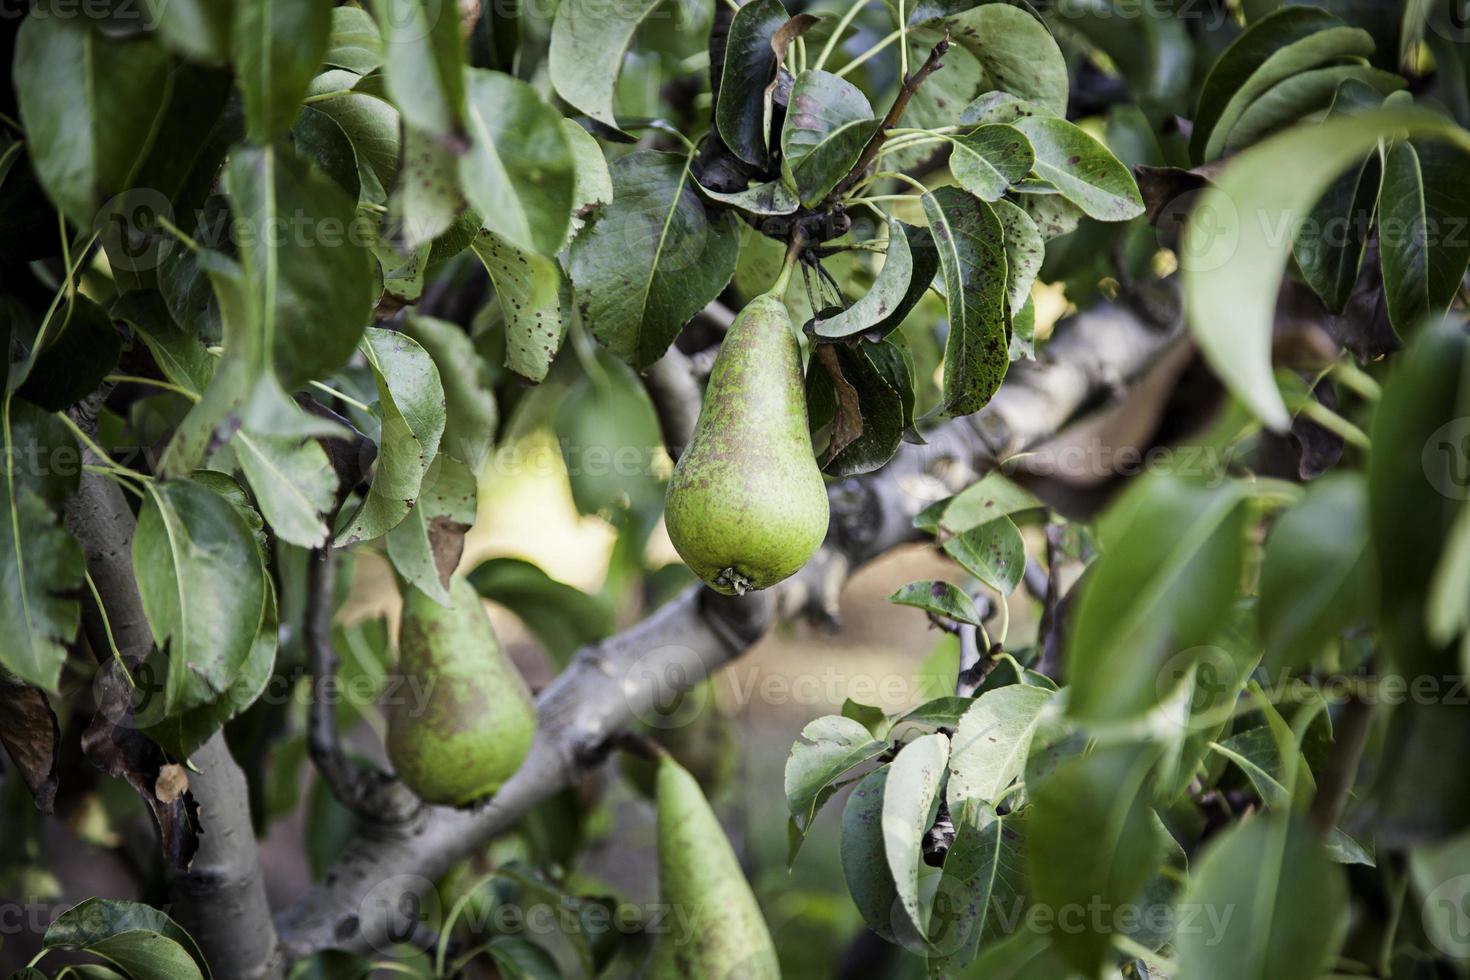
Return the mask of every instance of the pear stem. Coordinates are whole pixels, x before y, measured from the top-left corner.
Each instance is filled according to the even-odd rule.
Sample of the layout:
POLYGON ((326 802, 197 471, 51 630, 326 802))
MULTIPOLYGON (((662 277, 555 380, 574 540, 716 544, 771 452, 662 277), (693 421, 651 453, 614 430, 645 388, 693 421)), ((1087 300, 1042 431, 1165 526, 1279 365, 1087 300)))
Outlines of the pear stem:
POLYGON ((786 254, 782 269, 769 294, 784 298, 792 275, 806 242, 804 234, 799 230, 793 234, 786 254))
POLYGON ((619 750, 655 763, 660 761, 668 753, 665 747, 652 738, 640 732, 625 730, 616 734, 609 739, 609 745, 619 750))

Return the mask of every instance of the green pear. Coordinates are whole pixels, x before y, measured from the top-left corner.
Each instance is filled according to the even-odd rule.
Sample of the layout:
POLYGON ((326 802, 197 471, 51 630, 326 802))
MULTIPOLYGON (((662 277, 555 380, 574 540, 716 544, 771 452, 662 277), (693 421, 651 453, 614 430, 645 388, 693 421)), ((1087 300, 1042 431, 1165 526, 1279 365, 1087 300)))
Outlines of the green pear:
POLYGON ((693 437, 677 463, 666 494, 665 521, 671 541, 690 569, 709 586, 727 595, 766 588, 790 576, 804 565, 825 538, 829 518, 827 493, 810 441, 799 346, 784 302, 772 293, 754 299, 735 318, 716 358, 693 437))
POLYGON ((536 727, 535 706, 525 682, 500 647, 478 594, 466 580, 456 576, 450 584, 451 607, 444 607, 415 587, 406 586, 399 635, 399 670, 405 679, 388 711, 387 754, 400 780, 427 803, 461 806, 495 792, 518 769, 530 751, 536 727))
POLYGON ((665 931, 659 935, 647 977, 651 980, 702 978, 740 978, 746 980, 779 980, 780 972, 776 952, 763 916, 722 828, 692 775, 667 755, 658 762, 657 791, 657 833, 661 900, 669 912, 663 919, 665 931))
MULTIPOLYGON (((712 799, 724 788, 733 773, 737 755, 736 740, 729 723, 716 707, 712 684, 707 680, 692 690, 682 693, 673 707, 647 722, 640 722, 634 730, 654 741, 694 776, 705 796, 712 799)), ((652 801, 656 794, 658 762, 624 751, 620 756, 620 767, 624 776, 640 795, 652 801)))

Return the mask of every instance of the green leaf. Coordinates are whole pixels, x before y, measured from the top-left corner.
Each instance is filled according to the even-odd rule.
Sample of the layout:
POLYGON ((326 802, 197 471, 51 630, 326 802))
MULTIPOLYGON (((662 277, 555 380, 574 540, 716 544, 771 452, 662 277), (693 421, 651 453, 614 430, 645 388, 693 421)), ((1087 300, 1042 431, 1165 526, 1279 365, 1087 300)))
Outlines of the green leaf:
POLYGON ((1003 516, 953 536, 943 542, 943 550, 981 582, 1006 596, 1012 593, 1023 577, 1025 568, 1024 542, 1016 525, 1009 517, 1003 516))
POLYGON ((1371 232, 1380 189, 1381 175, 1378 153, 1366 156, 1360 167, 1352 168, 1337 178, 1308 213, 1293 243, 1293 257, 1305 280, 1332 314, 1342 313, 1357 281, 1365 249, 1371 232))
POLYGON ((90 898, 67 910, 55 919, 44 933, 43 946, 47 948, 90 949, 97 943, 122 933, 142 931, 151 932, 172 940, 185 950, 194 965, 194 975, 210 976, 210 971, 197 945, 187 932, 164 913, 142 903, 114 899, 90 898))
POLYGON ((932 531, 938 528, 951 535, 961 534, 1005 516, 1042 507, 1040 500, 1000 472, 993 471, 945 503, 940 513, 938 524, 927 529, 932 531))
POLYGON ((1204 162, 1207 142, 1231 99, 1275 52, 1316 32, 1341 25, 1342 20, 1318 8, 1302 6, 1286 6, 1255 22, 1221 54, 1205 79, 1194 116, 1194 128, 1191 138, 1191 155, 1195 162, 1204 162))
POLYGON ((888 744, 875 738, 869 728, 854 719, 837 715, 829 715, 811 721, 802 729, 800 739, 793 744, 785 766, 784 785, 788 813, 802 836, 809 830, 815 814, 835 792, 837 785, 857 767, 877 757, 887 750, 888 744))
POLYGON ((231 45, 237 81, 243 94, 249 140, 264 147, 290 129, 327 50, 332 25, 331 7, 316 0, 236 0, 231 45))
POLYGON ((1413 144, 1401 140, 1387 151, 1379 200, 1379 241, 1386 302, 1391 321, 1401 335, 1406 335, 1428 319, 1442 316, 1460 289, 1470 257, 1470 235, 1465 234, 1465 219, 1470 213, 1470 192, 1463 177, 1470 158, 1454 147, 1435 143, 1413 144))
POLYGON ((885 858, 896 889, 899 905, 906 917, 902 927, 905 933, 924 934, 919 892, 919 872, 923 862, 922 839, 932 824, 939 801, 939 792, 950 750, 950 741, 945 735, 936 733, 918 738, 904 746, 889 766, 881 814, 885 858))
POLYGON ((826 318, 818 317, 812 321, 812 330, 819 337, 843 339, 870 331, 881 331, 895 329, 924 296, 938 268, 938 255, 929 232, 888 217, 889 240, 883 264, 872 287, 863 297, 836 315, 826 318))
POLYGON ((1034 152, 1027 138, 1012 125, 984 125, 953 139, 950 160, 951 172, 962 188, 988 202, 998 202, 1011 185, 1027 176, 1035 162, 1034 152))
MULTIPOLYGON (((943 864, 943 872, 931 904, 928 934, 928 975, 933 978, 954 977, 983 948, 990 948, 1009 931, 1008 925, 1024 900, 1025 875, 1023 845, 1024 814, 1017 811, 1000 818, 988 804, 973 804, 957 807, 951 801, 951 812, 955 826, 955 838, 943 864)), ((989 977, 1002 975, 991 970, 982 975, 989 977)))
POLYGON ((1386 110, 1326 121, 1319 126, 1288 131, 1232 160, 1214 185, 1203 192, 1194 210, 1197 219, 1187 223, 1179 252, 1188 322, 1212 369, 1254 414, 1275 430, 1285 430, 1291 422, 1272 374, 1270 355, 1276 300, 1292 239, 1278 230, 1294 227, 1343 170, 1362 159, 1381 139, 1400 130, 1448 140, 1470 148, 1470 136, 1440 117, 1423 112, 1386 110), (1295 179, 1282 181, 1280 174, 1290 172, 1295 179))
POLYGON ((473 473, 478 473, 494 443, 498 420, 498 410, 488 370, 467 333, 455 323, 421 315, 410 315, 403 327, 404 332, 426 350, 437 367, 446 402, 446 423, 440 443, 440 451, 465 463, 473 473))
POLYGON ((663 440, 658 419, 644 385, 632 370, 603 351, 596 358, 603 374, 590 373, 576 384, 564 398, 554 420, 554 429, 566 463, 574 504, 582 514, 604 514, 625 509, 637 512, 659 508, 665 491, 658 477, 657 451, 663 440))
POLYGON ((883 766, 864 777, 854 788, 844 807, 841 824, 840 859, 849 894, 867 926, 879 936, 891 942, 895 942, 894 919, 898 901, 898 892, 887 861, 883 817, 889 766, 883 766))
POLYGON ((229 58, 230 36, 234 12, 233 5, 213 2, 209 0, 144 0, 151 21, 157 25, 158 32, 169 46, 189 57, 200 61, 223 62, 229 58))
POLYGON ((1327 28, 1304 36, 1272 52, 1250 75, 1229 98, 1205 141, 1204 160, 1214 159, 1224 152, 1227 137, 1253 102, 1265 95, 1271 88, 1293 76, 1344 59, 1365 58, 1373 53, 1374 40, 1367 32, 1357 28, 1341 26, 1327 28))
POLYGON ((11 383, 21 382, 16 390, 19 395, 48 411, 60 411, 94 391, 116 365, 121 347, 119 335, 106 311, 84 295, 78 294, 62 309, 57 310, 46 336, 30 353, 23 369, 12 372, 11 383))
POLYGON ((1141 215, 1144 211, 1142 199, 1130 172, 1107 148, 1079 127, 1060 118, 1034 116, 1016 120, 1013 126, 1029 139, 1035 152, 1035 169, 1038 176, 1054 185, 1062 194, 1089 216, 1102 221, 1124 221, 1141 215))
POLYGON ((921 581, 908 584, 889 596, 889 601, 896 604, 917 607, 933 615, 952 619, 959 622, 979 626, 981 621, 979 613, 970 597, 951 583, 939 581, 921 581))
POLYGON ((805 206, 816 207, 848 173, 859 158, 876 125, 872 108, 864 94, 844 78, 821 70, 806 70, 797 77, 790 94, 788 107, 780 138, 783 177, 805 206))
POLYGON ((613 0, 612 4, 597 0, 567 0, 557 6, 551 32, 549 52, 549 75, 556 92, 570 104, 606 125, 616 127, 613 105, 614 91, 620 68, 638 25, 657 5, 657 0, 613 0))
POLYGON ((371 253, 353 233, 357 218, 354 204, 333 182, 303 160, 274 149, 239 148, 232 154, 223 176, 241 245, 241 261, 250 303, 252 328, 283 386, 289 390, 338 366, 350 356, 370 318, 374 297, 371 253))
POLYGON ((1008 199, 993 202, 992 207, 1003 228, 1007 261, 1007 292, 1009 307, 1014 317, 1019 317, 1031 298, 1031 291, 1045 259, 1045 242, 1037 225, 1027 212, 1008 199))
POLYGON ((1470 403, 1470 346, 1459 324, 1451 321, 1422 329, 1407 353, 1397 358, 1373 419, 1368 476, 1369 511, 1373 549, 1379 572, 1379 622, 1386 651, 1397 668, 1407 676, 1443 673, 1454 653, 1429 635, 1425 606, 1441 556, 1455 540, 1451 533, 1470 493, 1466 469, 1467 407, 1470 403))
POLYGON ((661 357, 682 326, 725 288, 734 273, 740 250, 733 213, 707 207, 693 188, 685 156, 640 150, 622 157, 611 168, 615 199, 597 215, 571 245, 568 267, 581 317, 604 346, 640 371, 661 357))
POLYGON ((939 22, 950 34, 953 40, 976 57, 984 70, 989 87, 1037 103, 1058 114, 1065 113, 1068 99, 1068 75, 1066 63, 1056 41, 1042 22, 1022 8, 1000 3, 989 3, 973 7, 939 22))
MULTIPOLYGON (((328 48, 323 60, 325 65, 339 67, 363 76, 384 65, 384 42, 382 34, 370 14, 360 7, 348 6, 333 6, 328 48)), ((208 0, 199 0, 202 4, 208 0)))
POLYGON ((535 383, 543 380, 564 339, 569 322, 571 302, 571 287, 557 262, 538 253, 524 251, 489 231, 484 231, 471 242, 471 248, 484 265, 492 281, 506 326, 505 367, 535 383))
MULTIPOLYGON (((1054 910, 1100 908, 1115 910, 1139 898, 1162 857, 1146 786, 1151 759, 1133 746, 1095 749, 1091 754, 1066 761, 1036 787, 1028 787, 1034 801, 1028 809, 1026 849, 1033 900, 1054 910)), ((1053 937, 1054 944, 1076 970, 1093 977, 1110 954, 1114 920, 1105 919, 1094 928, 1058 931, 1053 937)))
POLYGON ((808 372, 807 397, 813 427, 832 423, 826 454, 821 469, 831 476, 850 476, 873 471, 889 461, 900 446, 906 426, 911 422, 911 409, 907 419, 902 388, 912 387, 906 376, 902 378, 890 377, 884 369, 902 361, 891 356, 897 350, 886 342, 861 341, 855 345, 833 344, 828 348, 841 378, 833 378, 827 365, 808 372), (857 418, 857 435, 844 427, 852 424, 854 414, 857 418))
POLYGON ((440 452, 434 459, 422 481, 418 498, 409 515, 388 532, 386 541, 389 558, 398 574, 442 605, 450 606, 449 581, 462 555, 464 535, 474 522, 477 510, 477 482, 474 474, 463 462, 440 452))
POLYGON ((460 186, 459 158, 438 144, 432 136, 405 121, 402 132, 402 164, 389 204, 389 226, 391 238, 406 252, 439 237, 454 226, 466 209, 466 202, 460 186))
POLYGON ((428 353, 407 335, 383 329, 369 328, 360 347, 373 374, 379 398, 373 410, 380 423, 376 469, 365 500, 336 538, 338 547, 375 538, 393 529, 406 517, 418 498, 423 480, 437 453, 446 423, 446 401, 438 371, 428 353))
POLYGON ((499 936, 491 941, 486 948, 501 975, 507 980, 559 980, 563 975, 554 958, 541 946, 518 936, 499 936))
POLYGON ((442 0, 375 0, 373 6, 382 32, 385 83, 392 102, 422 131, 447 141, 463 137, 462 121, 466 97, 465 61, 457 7, 442 0))
POLYGON ((155 122, 166 100, 170 63, 168 53, 150 37, 110 40, 81 18, 52 15, 26 16, 15 39, 13 78, 28 154, 37 179, 55 205, 76 227, 92 230, 102 204, 129 187, 148 150, 155 122))
POLYGON ((613 200, 613 188, 608 165, 600 144, 586 129, 569 119, 562 119, 561 123, 574 164, 573 215, 563 247, 570 242, 585 224, 586 215, 613 200))
POLYGON ((922 203, 941 260, 949 318, 949 332, 945 347, 942 411, 953 416, 969 415, 983 407, 1001 384, 1009 364, 1009 326, 1006 308, 1006 260, 1003 229, 991 206, 957 188, 946 187, 924 194, 922 203))
POLYGON ((708 198, 754 215, 773 216, 793 214, 800 208, 801 202, 781 178, 749 185, 744 191, 718 192, 699 184, 699 191, 708 198))
POLYGON ((1227 921, 1222 917, 1215 928, 1179 929, 1174 940, 1181 975, 1202 980, 1314 980, 1327 970, 1346 933, 1347 897, 1342 872, 1330 861, 1312 830, 1283 813, 1264 815, 1234 826, 1209 844, 1197 863, 1181 901, 1183 906, 1234 911, 1227 921))
POLYGON ((1008 786, 1023 772, 1032 740, 1053 693, 1046 689, 1016 684, 990 691, 980 696, 960 719, 954 735, 949 764, 950 775, 946 797, 952 808, 958 803, 972 800, 994 805, 1008 786))
POLYGON ((493 558, 481 563, 466 577, 481 596, 512 611, 538 639, 555 664, 565 665, 580 647, 610 635, 615 627, 612 611, 604 600, 553 579, 532 563, 516 558, 493 558))
POLYGON ((169 717, 210 702, 229 691, 249 657, 258 632, 266 602, 266 582, 261 555, 247 523, 227 500, 196 482, 186 479, 152 483, 139 514, 132 546, 132 560, 141 600, 157 647, 168 655, 164 710, 169 717))
POLYGON ((1369 548, 1367 488, 1357 475, 1328 476, 1313 483, 1304 497, 1278 520, 1267 542, 1259 585, 1261 634, 1265 649, 1265 665, 1274 677, 1308 666, 1329 642, 1351 624, 1371 613, 1372 560, 1369 548))
POLYGON ((1227 154, 1233 154, 1263 139, 1272 132, 1286 127, 1318 111, 1329 109, 1343 87, 1364 84, 1384 95, 1403 89, 1406 84, 1401 76, 1385 71, 1360 65, 1346 65, 1304 72, 1280 82, 1252 103, 1241 118, 1230 131, 1223 150, 1227 154))
POLYGON ((76 635, 81 608, 74 597, 82 586, 84 570, 82 550, 71 533, 59 524, 58 513, 77 486, 82 456, 71 433, 58 417, 6 394, 0 408, 3 418, 5 480, 0 485, 0 501, 6 518, 0 540, 0 623, 7 640, 0 648, 0 664, 28 683, 55 692, 68 645, 76 635))
POLYGON ((1103 554, 1092 567, 1075 610, 1067 641, 1070 688, 1069 710, 1075 717, 1096 720, 1123 720, 1141 715, 1160 701, 1161 668, 1178 654, 1207 644, 1228 615, 1242 579, 1248 514, 1242 489, 1235 483, 1212 487, 1162 473, 1139 480, 1104 517, 1099 528, 1103 554))
POLYGON ((561 117, 529 84, 499 72, 471 69, 466 72, 467 120, 472 145, 458 165, 464 196, 480 215, 485 228, 521 249, 554 256, 566 240, 574 200, 575 166, 561 117))
POLYGON ((146 708, 153 708, 157 714, 162 714, 164 705, 155 698, 134 717, 144 733, 177 759, 186 760, 226 723, 246 710, 264 693, 273 673, 278 643, 279 615, 273 586, 267 579, 267 598, 259 629, 246 659, 228 690, 211 702, 184 712, 180 715, 153 722, 146 708))
POLYGON ((329 531, 322 517, 330 513, 336 500, 338 481, 322 446, 314 440, 275 435, 268 432, 240 431, 232 442, 236 457, 265 519, 277 536, 290 543, 303 547, 317 547, 326 540, 329 531))
POLYGON ((767 163, 770 111, 770 97, 767 90, 778 70, 777 55, 772 43, 774 35, 790 17, 780 0, 751 0, 736 11, 729 25, 714 116, 719 136, 735 156, 754 166, 762 167, 767 163))

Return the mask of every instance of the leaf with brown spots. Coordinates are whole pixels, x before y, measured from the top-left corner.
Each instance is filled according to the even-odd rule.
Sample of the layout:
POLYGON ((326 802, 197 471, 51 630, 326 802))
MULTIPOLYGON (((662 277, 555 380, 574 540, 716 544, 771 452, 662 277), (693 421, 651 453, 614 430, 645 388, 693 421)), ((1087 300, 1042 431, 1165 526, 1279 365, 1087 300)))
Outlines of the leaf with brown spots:
POLYGON ((45 813, 51 813, 57 787, 56 763, 60 733, 56 717, 44 692, 36 687, 20 682, 7 672, 0 672, 0 739, 32 794, 37 808, 45 813))

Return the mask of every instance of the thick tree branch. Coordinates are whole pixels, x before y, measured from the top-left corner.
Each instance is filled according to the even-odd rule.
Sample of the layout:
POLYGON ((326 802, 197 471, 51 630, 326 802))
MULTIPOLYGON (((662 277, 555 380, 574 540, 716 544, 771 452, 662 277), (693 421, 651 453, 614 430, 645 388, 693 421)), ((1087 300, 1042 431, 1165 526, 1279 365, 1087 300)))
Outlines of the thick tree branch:
POLYGON ((693 587, 624 633, 583 649, 538 698, 538 733, 528 760, 488 803, 472 811, 427 807, 401 827, 367 827, 320 883, 277 920, 286 955, 297 958, 323 949, 382 950, 411 926, 403 910, 417 907, 403 898, 426 891, 449 867, 513 825, 533 806, 603 760, 610 737, 625 729, 661 698, 695 685, 760 639, 779 616, 830 610, 829 601, 852 568, 916 536, 911 519, 925 505, 964 486, 1006 458, 1055 434, 1065 423, 1114 391, 1119 380, 1138 377, 1178 335, 1178 323, 1161 324, 1122 307, 1102 306, 1061 325, 1040 362, 1016 364, 1004 386, 980 414, 948 423, 927 434, 927 446, 906 445, 883 470, 831 486, 832 522, 827 543, 805 569, 776 588, 733 600, 693 587))
POLYGON ((675 347, 671 348, 648 369, 643 379, 658 418, 666 449, 672 459, 677 460, 692 436, 699 412, 701 394, 690 359, 675 347))

